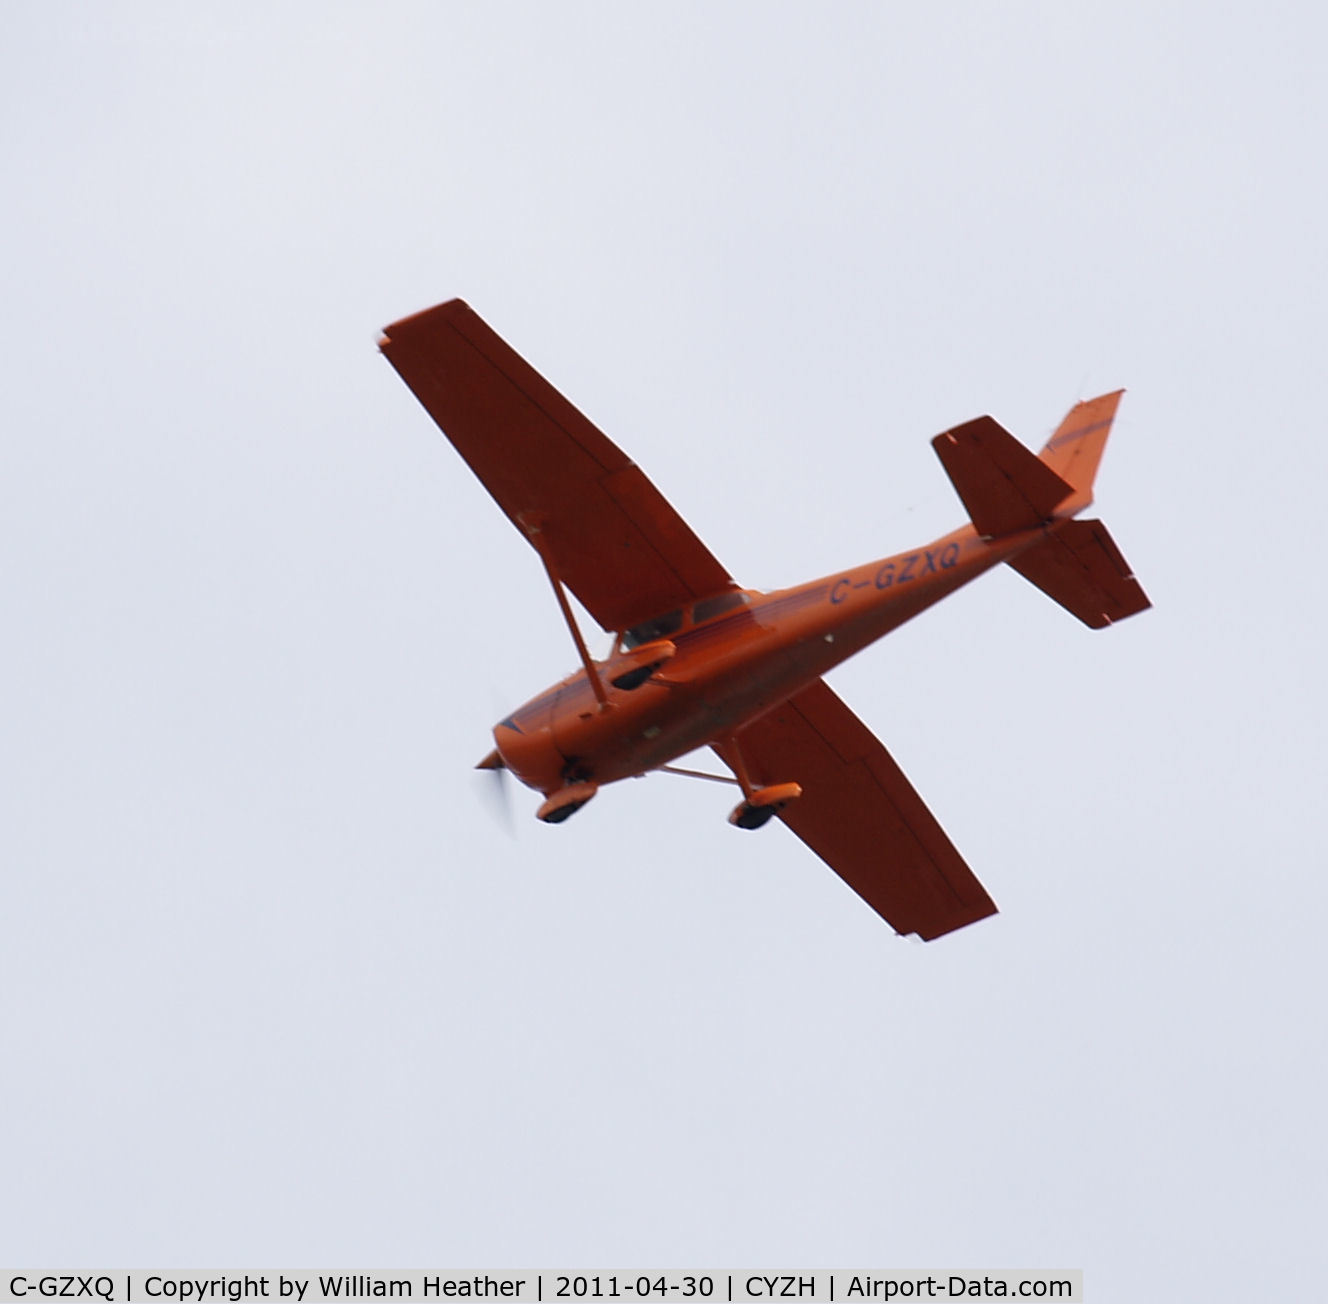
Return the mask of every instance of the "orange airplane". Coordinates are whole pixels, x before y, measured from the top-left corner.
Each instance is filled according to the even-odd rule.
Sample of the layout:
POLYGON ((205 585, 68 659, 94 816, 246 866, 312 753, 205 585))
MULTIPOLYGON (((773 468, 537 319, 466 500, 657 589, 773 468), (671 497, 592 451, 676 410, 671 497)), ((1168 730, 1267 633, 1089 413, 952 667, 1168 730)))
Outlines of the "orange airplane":
POLYGON ((655 770, 737 783, 743 798, 729 818, 739 828, 756 830, 776 815, 899 933, 930 940, 995 913, 997 908, 882 744, 822 680, 824 673, 985 571, 1005 561, 1086 624, 1100 629, 1151 605, 1101 521, 1073 519, 1090 504, 1095 473, 1120 399, 1119 391, 1076 405, 1036 456, 988 415, 948 430, 931 441, 972 522, 924 546, 768 594, 741 588, 634 464, 460 300, 454 300, 390 325, 379 343, 382 352, 541 558, 583 667, 496 724, 493 750, 477 768, 509 771, 545 796, 537 818, 558 824, 585 805, 602 785, 655 770), (570 590, 615 643, 604 661, 591 658, 564 592, 570 590), (679 769, 670 762, 708 744, 735 777, 679 769))

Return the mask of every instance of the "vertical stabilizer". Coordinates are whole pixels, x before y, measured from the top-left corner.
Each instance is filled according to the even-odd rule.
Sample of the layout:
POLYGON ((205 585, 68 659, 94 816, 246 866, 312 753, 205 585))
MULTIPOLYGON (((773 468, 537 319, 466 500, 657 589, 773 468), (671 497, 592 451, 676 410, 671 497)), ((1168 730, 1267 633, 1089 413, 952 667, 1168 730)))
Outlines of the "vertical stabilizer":
POLYGON ((1091 504, 1094 479, 1124 389, 1075 404, 1039 454, 1040 460, 1074 488, 1074 496, 1061 510, 1071 516, 1091 504))

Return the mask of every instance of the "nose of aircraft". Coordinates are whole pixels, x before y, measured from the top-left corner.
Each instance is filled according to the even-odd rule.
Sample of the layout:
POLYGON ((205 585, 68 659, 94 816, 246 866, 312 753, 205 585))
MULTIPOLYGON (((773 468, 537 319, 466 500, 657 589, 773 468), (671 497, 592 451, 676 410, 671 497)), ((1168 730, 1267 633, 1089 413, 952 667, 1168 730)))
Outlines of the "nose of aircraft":
POLYGON ((496 725, 492 734, 497 747, 480 762, 477 768, 486 769, 506 768, 524 784, 539 791, 547 793, 561 786, 564 761, 555 744, 551 729, 547 726, 531 731, 524 730, 509 718, 496 725))

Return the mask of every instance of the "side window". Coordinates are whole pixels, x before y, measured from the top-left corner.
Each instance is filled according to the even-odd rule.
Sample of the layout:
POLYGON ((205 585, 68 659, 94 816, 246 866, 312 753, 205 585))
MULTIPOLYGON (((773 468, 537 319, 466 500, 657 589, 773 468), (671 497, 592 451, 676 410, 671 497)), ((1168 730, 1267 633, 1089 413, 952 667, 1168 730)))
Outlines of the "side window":
POLYGON ((693 621, 698 624, 704 621, 747 604, 749 600, 747 593, 737 592, 728 592, 696 603, 693 612, 693 621))
POLYGON ((636 626, 624 632, 621 643, 622 649, 628 651, 644 643, 667 637, 675 632, 682 626, 683 612, 679 609, 636 626))

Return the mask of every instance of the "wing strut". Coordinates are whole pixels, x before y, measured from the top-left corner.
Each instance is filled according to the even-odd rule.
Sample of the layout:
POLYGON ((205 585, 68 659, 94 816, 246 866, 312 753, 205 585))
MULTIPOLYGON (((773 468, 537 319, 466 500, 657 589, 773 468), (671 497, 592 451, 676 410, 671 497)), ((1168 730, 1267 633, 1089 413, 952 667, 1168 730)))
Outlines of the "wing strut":
POLYGON ((690 777, 739 786, 739 780, 731 776, 718 775, 693 769, 666 765, 656 767, 658 772, 690 777))
POLYGON ((563 616, 576 647, 601 712, 610 709, 606 691, 570 607, 563 584, 548 554, 541 526, 529 523, 522 515, 521 525, 541 559, 553 589, 563 616))
POLYGON ((731 765, 736 777, 736 782, 740 787, 745 797, 750 798, 753 792, 753 785, 750 779, 735 735, 731 735, 724 739, 722 745, 728 754, 720 753, 722 758, 731 765))

